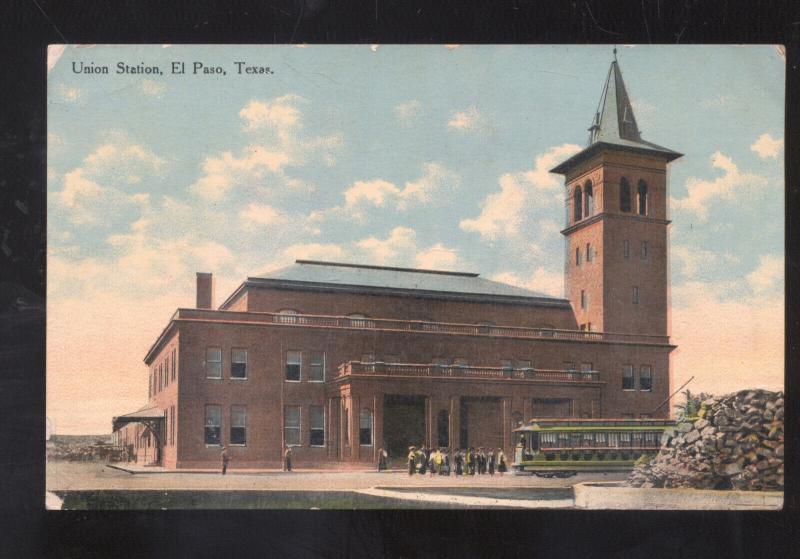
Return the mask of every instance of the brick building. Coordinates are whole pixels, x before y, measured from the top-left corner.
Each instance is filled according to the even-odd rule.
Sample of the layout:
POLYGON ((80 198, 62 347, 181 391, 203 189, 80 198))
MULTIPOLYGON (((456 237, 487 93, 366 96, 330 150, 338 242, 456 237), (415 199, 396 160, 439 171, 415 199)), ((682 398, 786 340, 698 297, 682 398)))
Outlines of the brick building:
POLYGON ((298 260, 293 265, 258 278, 249 278, 215 309, 213 275, 197 273, 197 309, 178 309, 144 358, 149 370, 149 402, 142 410, 113 419, 116 441, 134 445, 140 460, 173 468, 218 467, 221 443, 227 445, 235 467, 278 467, 284 445, 294 446, 294 461, 301 466, 342 466, 375 461, 382 446, 394 457, 403 456, 410 444, 512 448, 511 429, 533 417, 667 417, 670 382, 670 351, 668 291, 668 229, 666 165, 681 155, 641 139, 616 59, 611 65, 586 148, 551 171, 566 176, 565 300, 484 279, 475 274, 298 260))

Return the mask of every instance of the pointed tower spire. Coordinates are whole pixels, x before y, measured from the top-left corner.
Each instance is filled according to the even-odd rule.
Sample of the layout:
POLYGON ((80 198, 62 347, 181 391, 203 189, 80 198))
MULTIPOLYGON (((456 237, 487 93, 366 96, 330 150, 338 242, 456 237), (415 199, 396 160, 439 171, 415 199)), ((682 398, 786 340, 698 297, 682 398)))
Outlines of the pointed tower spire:
POLYGON ((620 139, 636 142, 641 142, 641 137, 616 56, 616 47, 614 53, 614 59, 611 64, 596 113, 592 124, 589 129, 590 133, 589 145, 599 142, 619 143, 620 139))

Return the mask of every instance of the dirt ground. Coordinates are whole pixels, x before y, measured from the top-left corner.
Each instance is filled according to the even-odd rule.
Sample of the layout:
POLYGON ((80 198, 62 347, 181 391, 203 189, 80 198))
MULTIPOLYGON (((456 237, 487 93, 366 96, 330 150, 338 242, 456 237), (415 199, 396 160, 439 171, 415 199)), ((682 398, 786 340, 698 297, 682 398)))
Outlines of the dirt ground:
POLYGON ((102 463, 53 461, 46 465, 46 487, 48 491, 104 490, 205 490, 350 491, 375 487, 519 487, 523 488, 544 487, 568 487, 585 481, 613 481, 626 479, 627 473, 604 473, 581 474, 565 479, 551 479, 528 476, 515 476, 510 474, 490 476, 410 476, 405 472, 311 471, 286 473, 248 473, 244 471, 229 471, 227 475, 208 473, 162 473, 132 474, 111 468, 102 463))

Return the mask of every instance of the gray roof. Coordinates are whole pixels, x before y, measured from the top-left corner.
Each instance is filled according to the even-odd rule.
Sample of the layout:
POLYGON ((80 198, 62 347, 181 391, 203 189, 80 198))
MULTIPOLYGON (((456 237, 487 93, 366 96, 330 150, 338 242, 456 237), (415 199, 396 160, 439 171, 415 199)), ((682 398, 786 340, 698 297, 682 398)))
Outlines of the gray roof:
POLYGON ((588 156, 602 146, 611 146, 640 151, 657 152, 666 157, 668 161, 679 158, 681 154, 672 150, 644 140, 641 137, 630 100, 626 90, 619 65, 615 57, 611 65, 592 124, 589 128, 590 133, 588 147, 554 168, 551 172, 564 173, 575 164, 588 156))
POLYGON ((325 287, 337 289, 356 288, 360 290, 400 291, 431 294, 435 293, 453 295, 457 294, 498 298, 532 299, 561 303, 564 299, 482 278, 476 273, 453 272, 315 261, 307 260, 297 260, 294 264, 257 278, 248 278, 247 285, 273 284, 325 287))

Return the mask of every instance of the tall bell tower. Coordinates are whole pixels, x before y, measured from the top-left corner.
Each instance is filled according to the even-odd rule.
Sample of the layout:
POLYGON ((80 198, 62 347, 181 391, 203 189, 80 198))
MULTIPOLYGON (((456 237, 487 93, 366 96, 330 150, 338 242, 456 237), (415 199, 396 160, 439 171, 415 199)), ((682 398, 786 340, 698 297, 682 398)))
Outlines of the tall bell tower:
POLYGON ((669 336, 668 301, 669 271, 668 266, 668 227, 667 164, 682 155, 642 139, 616 58, 616 48, 598 106, 589 129, 589 140, 586 148, 550 171, 565 176, 567 220, 563 233, 566 243, 565 280, 567 298, 571 301, 578 324, 583 329, 617 333, 669 336))

